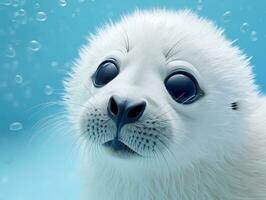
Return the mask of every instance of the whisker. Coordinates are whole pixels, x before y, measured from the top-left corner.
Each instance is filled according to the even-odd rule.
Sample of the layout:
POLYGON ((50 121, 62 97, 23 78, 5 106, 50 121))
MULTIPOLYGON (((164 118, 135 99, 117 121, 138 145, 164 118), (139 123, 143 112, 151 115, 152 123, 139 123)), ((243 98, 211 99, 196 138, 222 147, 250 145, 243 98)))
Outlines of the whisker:
POLYGON ((126 52, 129 52, 130 50, 129 36, 128 36, 127 32, 124 27, 121 27, 123 33, 123 37, 125 42, 126 52))
MULTIPOLYGON (((41 105, 38 107, 43 106, 37 110, 36 111, 31 113, 28 117, 27 120, 31 121, 32 120, 37 116, 45 111, 46 111, 53 106, 58 106, 58 105, 62 106, 61 105, 53 102, 48 102, 48 103, 44 105, 41 105)), ((57 109, 59 109, 58 107, 57 109)))
POLYGON ((177 40, 179 41, 175 42, 173 46, 166 52, 165 57, 167 63, 168 63, 168 59, 173 55, 172 51, 176 48, 179 43, 180 45, 181 40, 177 40))
POLYGON ((34 124, 31 129, 33 130, 37 130, 39 131, 34 134, 33 133, 29 139, 28 144, 29 145, 30 145, 38 134, 40 132, 44 132, 45 130, 51 130, 62 124, 63 125, 65 125, 65 119, 67 119, 63 116, 61 116, 61 113, 56 113, 51 115, 50 115, 44 118, 43 118, 34 124), (37 128, 38 126, 38 130, 37 128), (49 129, 48 128, 49 126, 49 129))

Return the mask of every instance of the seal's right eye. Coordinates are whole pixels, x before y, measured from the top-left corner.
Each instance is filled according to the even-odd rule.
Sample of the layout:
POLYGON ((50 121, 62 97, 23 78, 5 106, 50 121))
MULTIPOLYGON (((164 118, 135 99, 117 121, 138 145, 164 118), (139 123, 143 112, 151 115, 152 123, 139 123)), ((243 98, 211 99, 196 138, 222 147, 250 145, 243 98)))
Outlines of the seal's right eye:
POLYGON ((115 78, 119 73, 119 69, 117 65, 114 60, 107 60, 101 63, 92 77, 93 83, 95 87, 101 87, 105 85, 115 78))

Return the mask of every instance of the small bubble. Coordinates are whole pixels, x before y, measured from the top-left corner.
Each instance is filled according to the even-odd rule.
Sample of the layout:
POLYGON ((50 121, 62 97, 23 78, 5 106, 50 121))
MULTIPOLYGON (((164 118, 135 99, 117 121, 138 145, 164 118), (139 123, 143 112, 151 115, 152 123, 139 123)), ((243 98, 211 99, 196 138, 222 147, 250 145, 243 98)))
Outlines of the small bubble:
POLYGON ((46 21, 47 19, 47 14, 45 12, 41 11, 37 13, 36 16, 36 20, 42 22, 42 21, 46 21))
POLYGON ((5 55, 10 58, 12 58, 16 56, 16 52, 14 48, 12 47, 14 46, 9 45, 5 52, 5 55))
POLYGON ((11 0, 2 0, 1 2, 0 0, 0 5, 10 6, 12 2, 11 0))
POLYGON ((256 31, 252 31, 250 35, 251 40, 254 42, 258 40, 257 33, 256 31))
POLYGON ((13 22, 15 22, 19 24, 25 24, 27 23, 27 19, 26 12, 24 9, 20 9, 14 13, 14 17, 13 22))
POLYGON ((23 77, 21 75, 17 74, 15 77, 15 81, 17 84, 21 84, 23 81, 23 77))
POLYGON ((18 131, 22 129, 23 129, 23 124, 20 122, 15 122, 11 124, 10 123, 9 130, 12 131, 18 131))
POLYGON ((51 64, 52 67, 57 67, 58 65, 59 64, 55 61, 52 61, 51 64))
POLYGON ((39 51, 41 47, 41 46, 40 42, 36 41, 37 40, 33 40, 31 41, 30 41, 29 45, 29 49, 33 51, 39 51))
POLYGON ((72 13, 71 16, 72 18, 76 17, 76 13, 72 13))
POLYGON ((231 21, 232 15, 231 11, 227 11, 223 14, 222 19, 222 21, 226 23, 231 21))
POLYGON ((197 5, 197 10, 199 11, 203 10, 203 4, 202 0, 198 0, 197 5))
POLYGON ((12 0, 12 5, 13 7, 17 7, 21 4, 20 0, 12 0))
POLYGON ((14 7, 23 6, 25 4, 25 0, 12 0, 12 6, 14 7))
POLYGON ((35 9, 39 9, 40 8, 40 4, 39 3, 35 3, 34 7, 35 9))
POLYGON ((48 96, 52 95, 54 91, 54 90, 50 85, 46 85, 45 88, 45 94, 48 96))
POLYGON ((245 23, 242 24, 240 28, 240 31, 243 33, 245 33, 249 31, 249 24, 245 22, 245 23))
POLYGON ((17 11, 19 15, 25 15, 26 13, 24 9, 20 9, 17 11))
POLYGON ((59 0, 59 2, 60 6, 65 7, 67 4, 66 0, 59 0))

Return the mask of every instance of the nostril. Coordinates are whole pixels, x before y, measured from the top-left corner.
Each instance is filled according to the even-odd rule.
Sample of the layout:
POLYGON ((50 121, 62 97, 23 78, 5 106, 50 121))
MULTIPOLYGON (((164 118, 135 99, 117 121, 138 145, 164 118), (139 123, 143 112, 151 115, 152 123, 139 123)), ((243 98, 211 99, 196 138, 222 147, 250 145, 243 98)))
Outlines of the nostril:
POLYGON ((115 98, 111 98, 109 104, 109 109, 110 111, 113 115, 117 115, 118 113, 118 106, 115 100, 113 99, 115 98))
POLYGON ((144 102, 139 103, 138 105, 134 105, 128 112, 127 117, 129 119, 135 118, 139 118, 142 114, 145 109, 146 103, 144 102))

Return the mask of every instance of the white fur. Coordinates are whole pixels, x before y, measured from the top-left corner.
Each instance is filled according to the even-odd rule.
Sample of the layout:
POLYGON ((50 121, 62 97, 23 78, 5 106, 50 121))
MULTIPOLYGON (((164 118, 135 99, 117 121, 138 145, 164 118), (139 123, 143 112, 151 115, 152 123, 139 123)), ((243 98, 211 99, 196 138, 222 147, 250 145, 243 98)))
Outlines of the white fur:
MULTIPOLYGON (((220 199, 225 200, 266 199, 266 112, 265 99, 259 96, 253 77, 249 61, 242 52, 223 36, 223 31, 219 29, 211 22, 188 11, 179 12, 163 10, 137 11, 115 24, 111 23, 98 30, 96 34, 89 37, 89 44, 81 49, 79 58, 66 84, 65 100, 70 118, 77 130, 77 135, 82 137, 86 148, 82 158, 84 171, 82 175, 86 180, 83 198, 87 200, 177 200, 209 200, 220 199), (110 120, 106 122, 109 131, 104 137, 98 136, 96 143, 86 137, 91 132, 86 132, 88 116, 97 108, 102 115, 106 115, 107 100, 114 94, 128 98, 145 99, 148 103, 144 114, 139 123, 150 117, 156 119, 161 134, 170 140, 166 147, 162 144, 158 144, 158 151, 152 156, 145 151, 139 152, 145 157, 126 157, 114 155, 105 149, 101 144, 114 136, 115 130, 114 124, 110 120), (189 105, 182 105, 172 100, 163 84, 164 78, 175 68, 183 68, 194 74, 205 93, 204 97, 189 105), (112 56, 118 60, 120 68, 120 74, 103 88, 94 88, 91 79, 92 75, 103 60, 112 56), (231 110, 231 102, 238 102, 239 110, 231 110), (167 60, 164 55, 174 46, 167 60), (125 50, 129 41, 129 51, 125 50)), ((124 127, 125 140, 130 128, 135 128, 135 123, 124 127)))

